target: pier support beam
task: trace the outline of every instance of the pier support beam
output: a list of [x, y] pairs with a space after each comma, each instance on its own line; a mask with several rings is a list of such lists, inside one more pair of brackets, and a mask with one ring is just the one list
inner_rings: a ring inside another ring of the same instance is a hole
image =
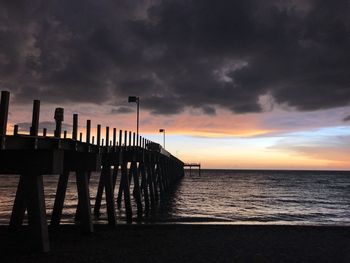
[[106, 202], [107, 208], [108, 224], [113, 226], [117, 223], [116, 222], [115, 203], [113, 185], [113, 178], [111, 172], [111, 167], [106, 165], [103, 168], [101, 176], [102, 176], [105, 188]]
[[93, 227], [91, 215], [91, 209], [90, 198], [88, 182], [88, 173], [83, 171], [77, 171], [76, 174], [76, 179], [78, 194], [78, 202], [80, 206], [79, 212], [81, 216], [79, 216], [82, 229], [83, 233], [84, 233], [88, 234], [93, 232]]
[[65, 171], [64, 173], [59, 176], [59, 177], [54, 205], [52, 214], [51, 219], [51, 226], [57, 226], [60, 224], [63, 208], [68, 182], [69, 176], [69, 171]]
[[20, 180], [18, 185], [17, 192], [13, 209], [10, 222], [10, 230], [14, 231], [18, 229], [22, 225], [25, 212], [27, 207], [29, 229], [33, 238], [33, 243], [34, 249], [38, 249], [39, 251], [46, 252], [50, 250], [48, 234], [48, 229], [46, 219], [45, 197], [44, 194], [43, 179], [42, 175], [32, 174], [25, 174], [20, 176]]

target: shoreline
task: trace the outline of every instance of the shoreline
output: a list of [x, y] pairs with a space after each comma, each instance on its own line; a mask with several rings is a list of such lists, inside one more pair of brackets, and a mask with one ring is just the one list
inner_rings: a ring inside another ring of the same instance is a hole
[[350, 262], [350, 227], [344, 226], [260, 225], [228, 225], [206, 224], [137, 224], [129, 225], [125, 224], [112, 227], [105, 225], [95, 225], [95, 233], [88, 235], [82, 235], [78, 226], [72, 225], [64, 225], [50, 231], [51, 252], [45, 254], [35, 253], [29, 250], [29, 243], [26, 226], [20, 233], [12, 234], [7, 232], [7, 227], [0, 226], [0, 246], [3, 250], [0, 257], [0, 262], [111, 262], [115, 261], [122, 262], [177, 262]]

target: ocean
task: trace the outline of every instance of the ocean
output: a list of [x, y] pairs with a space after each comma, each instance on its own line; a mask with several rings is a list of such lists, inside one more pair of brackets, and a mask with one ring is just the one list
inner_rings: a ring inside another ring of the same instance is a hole
[[[186, 175], [159, 203], [156, 209], [145, 218], [143, 223], [186, 223], [237, 224], [276, 224], [299, 225], [333, 225], [350, 226], [350, 172], [326, 171], [284, 171], [232, 170], [202, 170], [201, 177], [193, 170], [191, 177], [186, 170]], [[4, 225], [8, 224], [15, 195], [19, 177], [0, 175], [0, 224]], [[71, 174], [64, 207], [62, 223], [74, 223], [74, 217], [77, 201], [77, 193], [75, 183], [75, 176]], [[58, 176], [44, 176], [46, 203], [48, 218], [51, 213], [57, 184]], [[90, 185], [90, 193], [93, 205], [98, 183], [98, 174], [92, 174]], [[120, 223], [125, 223], [124, 207], [116, 212]], [[105, 204], [103, 204], [102, 209], [101, 223], [106, 223]], [[133, 211], [136, 216], [136, 204]]]

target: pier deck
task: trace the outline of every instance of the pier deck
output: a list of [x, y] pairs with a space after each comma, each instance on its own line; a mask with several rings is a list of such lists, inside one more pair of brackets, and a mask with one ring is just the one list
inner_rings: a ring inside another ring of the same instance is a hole
[[184, 168], [187, 167], [189, 167], [190, 173], [190, 177], [192, 174], [192, 167], [197, 167], [198, 169], [198, 174], [200, 177], [201, 173], [201, 164], [199, 163], [184, 163]]

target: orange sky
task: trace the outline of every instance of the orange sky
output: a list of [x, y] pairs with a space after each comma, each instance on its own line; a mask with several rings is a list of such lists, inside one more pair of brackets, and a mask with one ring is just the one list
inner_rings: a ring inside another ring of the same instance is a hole
[[[162, 144], [163, 138], [158, 131], [160, 127], [166, 129], [167, 150], [181, 159], [185, 162], [200, 162], [204, 168], [270, 169], [332, 169], [345, 170], [350, 169], [350, 151], [344, 145], [349, 142], [350, 134], [349, 124], [342, 121], [343, 116], [350, 112], [349, 108], [341, 108], [333, 110], [304, 113], [275, 109], [274, 111], [257, 114], [246, 114], [236, 115], [220, 109], [215, 116], [202, 115], [194, 110], [189, 110], [181, 114], [168, 116], [154, 115], [141, 110], [140, 134], [152, 140]], [[125, 130], [135, 130], [136, 122], [135, 113], [125, 114], [109, 114], [109, 110], [91, 105], [79, 105], [79, 107], [67, 107], [65, 114], [65, 123], [70, 124], [72, 120], [71, 113], [79, 113], [80, 132], [86, 133], [84, 129], [87, 117], [91, 118], [93, 128], [97, 125], [95, 120], [99, 120], [103, 127], [102, 134], [106, 125]], [[10, 107], [9, 126], [9, 133], [14, 123], [28, 122], [31, 118], [30, 106]], [[41, 121], [52, 121], [54, 107], [43, 103]]]

